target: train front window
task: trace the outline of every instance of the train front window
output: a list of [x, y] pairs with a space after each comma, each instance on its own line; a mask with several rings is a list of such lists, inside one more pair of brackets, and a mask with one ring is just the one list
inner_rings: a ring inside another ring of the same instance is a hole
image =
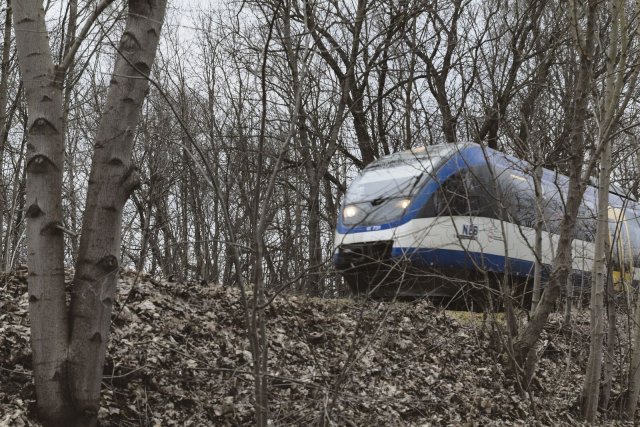
[[345, 199], [347, 203], [373, 202], [392, 197], [411, 197], [422, 180], [425, 170], [420, 164], [410, 165], [401, 164], [397, 166], [389, 168], [376, 168], [366, 171], [358, 178], [354, 182], [347, 192]]
[[345, 225], [368, 225], [381, 224], [399, 219], [409, 207], [412, 199], [426, 181], [436, 165], [440, 160], [436, 155], [429, 158], [423, 157], [403, 157], [377, 162], [365, 169], [349, 188], [345, 196], [345, 206], [343, 210], [343, 221]]

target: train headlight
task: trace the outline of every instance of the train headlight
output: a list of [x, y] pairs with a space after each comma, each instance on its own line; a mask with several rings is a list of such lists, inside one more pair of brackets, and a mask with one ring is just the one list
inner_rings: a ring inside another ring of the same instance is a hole
[[346, 220], [351, 219], [357, 216], [360, 210], [357, 206], [353, 205], [349, 205], [344, 208], [343, 213], [343, 218]]
[[398, 204], [399, 207], [404, 210], [405, 209], [410, 205], [411, 201], [411, 199], [403, 199], [399, 201]]

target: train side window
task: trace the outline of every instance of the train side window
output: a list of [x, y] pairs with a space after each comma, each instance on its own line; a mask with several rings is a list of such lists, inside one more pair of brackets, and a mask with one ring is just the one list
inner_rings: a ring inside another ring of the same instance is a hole
[[441, 187], [437, 197], [436, 209], [439, 215], [464, 216], [474, 216], [479, 215], [481, 206], [481, 195], [478, 191], [477, 181], [468, 170], [464, 170], [449, 177]]
[[525, 227], [534, 228], [536, 221], [536, 211], [535, 206], [536, 204], [534, 191], [526, 185], [528, 183], [521, 183], [521, 185], [517, 185], [517, 189], [514, 193], [514, 203], [512, 204], [513, 210], [513, 216], [518, 224]]
[[589, 206], [583, 202], [579, 208], [575, 229], [575, 238], [582, 241], [593, 242], [595, 239], [597, 220], [594, 210]]
[[512, 170], [505, 170], [499, 175], [498, 180], [500, 187], [500, 194], [501, 202], [505, 209], [507, 216], [505, 220], [512, 222], [525, 227], [534, 227], [536, 222], [535, 195], [532, 179]]
[[455, 216], [460, 215], [464, 215], [467, 210], [469, 204], [467, 200], [468, 191], [465, 185], [462, 174], [456, 173], [448, 178], [440, 188], [440, 192], [438, 196], [437, 210], [440, 215], [450, 215]]
[[559, 234], [561, 223], [565, 212], [564, 200], [556, 183], [554, 182], [549, 182], [542, 186], [544, 190], [543, 193], [543, 213], [546, 231], [555, 234]]
[[422, 217], [449, 216], [480, 216], [490, 218], [498, 218], [499, 211], [499, 205], [496, 201], [495, 192], [492, 175], [486, 167], [471, 169], [466, 169], [456, 172], [441, 183], [436, 192], [421, 213]]
[[496, 170], [495, 178], [498, 187], [497, 196], [497, 200], [499, 219], [511, 222], [513, 219], [512, 212], [513, 208], [512, 207], [513, 195], [515, 191], [512, 180], [508, 179], [509, 175], [509, 171], [505, 169], [500, 170]]
[[470, 173], [473, 177], [473, 193], [477, 196], [473, 201], [475, 204], [474, 208], [477, 212], [476, 216], [499, 219], [501, 211], [499, 201], [496, 194], [496, 181], [492, 172], [485, 166], [481, 166], [476, 168], [471, 168]]

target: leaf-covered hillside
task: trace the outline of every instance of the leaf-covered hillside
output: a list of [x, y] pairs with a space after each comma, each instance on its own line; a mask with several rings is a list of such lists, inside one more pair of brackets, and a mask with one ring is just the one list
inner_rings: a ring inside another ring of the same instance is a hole
[[[582, 331], [562, 332], [554, 322], [548, 326], [532, 396], [519, 396], [498, 342], [490, 338], [492, 328], [500, 326], [474, 315], [457, 315], [437, 309], [427, 302], [397, 303], [314, 299], [297, 296], [279, 296], [268, 309], [270, 349], [270, 412], [273, 425], [411, 425], [576, 425], [575, 409], [586, 353]], [[100, 418], [102, 425], [194, 425], [251, 425], [253, 415], [252, 360], [244, 330], [243, 310], [238, 290], [210, 284], [169, 282], [126, 271], [121, 275], [105, 371]], [[34, 425], [34, 390], [32, 386], [25, 271], [4, 277], [0, 294], [0, 425]]]

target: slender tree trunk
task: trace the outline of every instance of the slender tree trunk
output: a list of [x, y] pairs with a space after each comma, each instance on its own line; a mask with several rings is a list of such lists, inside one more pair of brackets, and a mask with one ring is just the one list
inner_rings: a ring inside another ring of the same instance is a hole
[[[76, 186], [77, 173], [74, 155], [76, 152], [75, 142], [73, 147], [68, 147], [70, 148], [67, 152], [67, 159], [68, 191], [66, 195], [68, 199], [68, 211], [66, 225], [75, 233], [77, 233], [78, 223], [78, 196]], [[75, 260], [78, 252], [78, 234], [73, 234], [68, 236], [71, 255], [70, 259]]]
[[[28, 119], [26, 112], [23, 112], [24, 119], [23, 124], [23, 136], [18, 154], [19, 158], [13, 174], [13, 187], [10, 196], [7, 188], [3, 184], [0, 195], [0, 200], [3, 210], [9, 209], [11, 213], [6, 219], [6, 225], [7, 231], [4, 232], [1, 240], [4, 245], [0, 255], [1, 261], [0, 265], [4, 265], [7, 272], [10, 268], [6, 266], [11, 264], [10, 259], [10, 244], [11, 236], [10, 229], [14, 219], [15, 207], [18, 203], [16, 199], [23, 191], [24, 187], [23, 183], [26, 179], [25, 173], [22, 167], [24, 161], [25, 155], [26, 136], [28, 132], [26, 124]], [[22, 98], [23, 90], [23, 85], [21, 81], [13, 102], [6, 115], [4, 127], [0, 132], [0, 152], [4, 153], [9, 143], [8, 134]], [[0, 170], [4, 170], [4, 154], [0, 160]], [[5, 221], [4, 215], [0, 215], [0, 230], [3, 228], [2, 225]], [[7, 206], [11, 200], [11, 207]], [[20, 204], [23, 204], [22, 199]]]
[[[602, 395], [600, 401], [599, 406], [605, 410], [608, 409], [614, 377], [614, 362], [615, 340], [617, 332], [616, 327], [616, 313], [615, 292], [611, 275], [608, 273], [606, 283], [607, 326], [605, 360], [603, 375]], [[611, 265], [609, 256], [607, 256], [607, 265]], [[605, 253], [610, 254], [607, 247]]]
[[609, 237], [608, 207], [609, 203], [609, 176], [611, 160], [611, 146], [607, 141], [601, 160], [599, 174], [597, 226], [594, 254], [591, 289], [591, 340], [589, 358], [582, 393], [582, 413], [585, 419], [590, 422], [594, 421], [597, 413], [599, 398], [603, 351], [604, 327], [604, 293], [607, 274], [606, 267], [606, 241]]
[[[603, 148], [600, 163], [598, 197], [598, 219], [595, 244], [591, 291], [591, 343], [588, 364], [582, 394], [582, 413], [587, 421], [594, 422], [600, 401], [600, 385], [602, 369], [604, 326], [604, 296], [607, 279], [607, 251], [609, 235], [609, 184], [612, 161], [611, 135], [616, 125], [616, 120], [628, 99], [620, 99], [625, 79], [629, 78], [632, 86], [637, 76], [637, 68], [631, 76], [625, 76], [629, 51], [628, 36], [628, 21], [623, 0], [610, 0], [609, 4], [611, 20], [603, 94], [600, 104], [598, 142]], [[619, 253], [619, 260], [624, 274], [624, 263], [623, 254]], [[616, 221], [624, 221], [624, 206]], [[614, 244], [621, 238], [621, 230], [616, 232]], [[614, 211], [614, 217], [618, 215]]]
[[[75, 168], [75, 160], [73, 157], [76, 151], [77, 141], [75, 138], [74, 143], [69, 146], [67, 151], [65, 166], [67, 171], [69, 191], [67, 197], [69, 201], [68, 227], [75, 232], [77, 231], [77, 198], [75, 186], [76, 173]], [[60, 77], [64, 86], [63, 107], [63, 113], [62, 120], [65, 139], [69, 142], [68, 133], [68, 119], [70, 112], [71, 99], [73, 92], [73, 85], [68, 76], [73, 76], [75, 60], [69, 64], [67, 70]], [[67, 35], [64, 45], [64, 53], [63, 58], [67, 55], [76, 38], [77, 22], [77, 0], [71, 0], [69, 4]], [[69, 236], [71, 250], [71, 260], [76, 258], [78, 250], [78, 236], [76, 234]]]
[[[404, 110], [405, 144], [406, 149], [410, 149], [413, 145], [413, 107], [414, 103], [412, 97], [415, 74], [416, 62], [416, 54], [412, 49], [409, 61], [408, 77], [404, 95], [405, 106]], [[415, 40], [416, 30], [416, 20], [414, 19], [411, 26], [411, 36], [413, 40]], [[447, 142], [455, 142], [448, 139]], [[445, 128], [448, 123], [446, 123]]]
[[4, 249], [2, 263], [5, 271], [9, 271], [13, 268], [14, 255], [21, 231], [20, 226], [23, 219], [23, 215], [25, 199], [25, 190], [26, 172], [23, 166], [28, 132], [27, 127], [28, 119], [25, 113], [24, 122], [23, 136], [19, 150], [20, 155], [16, 167], [12, 176], [13, 187], [10, 199], [11, 201], [4, 240]]
[[388, 72], [389, 54], [389, 50], [391, 42], [392, 33], [388, 32], [386, 37], [382, 56], [379, 67], [377, 86], [377, 98], [376, 119], [378, 131], [378, 140], [384, 154], [386, 155], [390, 154], [389, 146], [387, 138], [387, 127], [386, 123], [387, 117], [385, 106], [385, 99], [384, 94], [386, 87], [386, 83]]
[[[314, 180], [311, 184], [310, 189], [310, 203], [308, 215], [309, 249], [309, 283], [313, 288], [306, 291], [319, 296], [323, 293], [320, 281], [320, 266], [322, 258], [322, 254], [320, 234], [320, 226], [321, 222], [320, 213], [320, 182]], [[316, 174], [315, 179], [319, 178]]]
[[[177, 260], [176, 258], [177, 244], [176, 239], [169, 223], [169, 215], [167, 206], [167, 202], [162, 195], [164, 191], [159, 191], [154, 199], [156, 206], [155, 214], [156, 220], [156, 225], [162, 233], [163, 239], [163, 245], [160, 259], [158, 260], [161, 270], [166, 277], [175, 273]], [[167, 187], [162, 186], [163, 190]], [[157, 246], [160, 250], [160, 245]]]
[[633, 347], [629, 372], [629, 379], [628, 394], [626, 410], [627, 417], [632, 420], [635, 420], [635, 415], [638, 401], [638, 397], [640, 394], [640, 295], [636, 291], [636, 301], [635, 305], [633, 326], [634, 330], [633, 335]]
[[11, 0], [7, 0], [5, 11], [4, 30], [2, 46], [2, 53], [0, 59], [0, 190], [0, 237], [3, 233], [4, 225], [4, 212], [7, 204], [6, 199], [4, 180], [2, 175], [4, 154], [6, 141], [8, 140], [8, 134], [9, 126], [7, 126], [9, 119], [7, 109], [9, 97], [8, 96], [8, 89], [10, 58], [10, 53], [12, 26], [12, 17]]
[[[531, 312], [534, 313], [540, 299], [541, 291], [541, 281], [543, 265], [542, 262], [542, 231], [544, 223], [542, 180], [543, 169], [541, 164], [537, 164], [534, 173], [534, 181], [536, 209], [535, 236], [534, 247], [535, 256], [534, 275], [533, 290], [531, 308]], [[538, 162], [541, 162], [541, 158], [537, 158]]]
[[364, 165], [371, 163], [377, 156], [377, 147], [375, 147], [367, 128], [367, 119], [364, 111], [364, 107], [363, 103], [364, 95], [363, 91], [358, 90], [354, 87], [356, 83], [354, 78], [352, 85], [353, 95], [356, 99], [350, 106], [355, 131], [357, 139], [357, 143], [362, 157], [362, 161]]
[[150, 235], [150, 204], [146, 204], [146, 209], [142, 202], [134, 195], [132, 199], [136, 208], [139, 217], [141, 238], [140, 251], [135, 265], [136, 271], [140, 272], [144, 270], [145, 266], [146, 255], [148, 250]]
[[220, 283], [220, 252], [224, 250], [223, 246], [221, 245], [219, 241], [221, 237], [221, 227], [218, 225], [223, 223], [220, 214], [220, 202], [217, 196], [214, 200], [213, 213], [213, 218], [215, 229], [213, 236], [213, 241], [210, 247], [213, 249], [208, 252], [212, 255], [207, 257], [207, 262], [210, 263], [210, 279], [217, 283]]
[[4, 143], [5, 137], [5, 127], [7, 120], [8, 90], [8, 86], [10, 67], [10, 55], [12, 24], [12, 5], [11, 0], [7, 0], [5, 12], [4, 27], [2, 47], [2, 53], [0, 59], [0, 143]]
[[564, 309], [564, 313], [563, 326], [566, 327], [571, 327], [572, 311], [572, 307], [574, 287], [573, 285], [574, 281], [574, 276], [572, 271], [567, 277], [566, 288], [566, 300]]

